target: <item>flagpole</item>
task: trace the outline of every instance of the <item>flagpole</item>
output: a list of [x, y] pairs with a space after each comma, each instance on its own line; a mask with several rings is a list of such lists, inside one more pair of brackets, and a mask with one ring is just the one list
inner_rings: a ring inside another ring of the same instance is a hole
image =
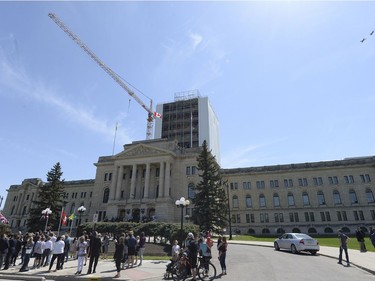
[[61, 226], [62, 220], [62, 216], [64, 209], [64, 208], [63, 206], [61, 212], [60, 217], [58, 231], [58, 235], [56, 236], [59, 236]]
[[118, 122], [116, 122], [115, 134], [114, 137], [113, 148], [112, 155], [114, 155], [115, 144], [116, 140], [117, 128]]

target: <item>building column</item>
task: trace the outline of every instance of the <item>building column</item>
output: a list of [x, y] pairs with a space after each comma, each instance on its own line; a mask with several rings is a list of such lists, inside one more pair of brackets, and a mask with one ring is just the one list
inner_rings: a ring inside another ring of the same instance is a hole
[[117, 177], [116, 191], [115, 200], [119, 200], [120, 198], [122, 181], [123, 173], [124, 168], [123, 165], [121, 165]]
[[110, 187], [110, 196], [111, 200], [115, 200], [116, 198], [116, 190], [117, 185], [116, 183], [117, 181], [118, 169], [120, 167], [116, 166], [115, 166], [114, 173], [112, 176], [112, 181]]
[[130, 192], [130, 199], [134, 199], [135, 197], [135, 188], [137, 172], [137, 165], [135, 164], [133, 164], [132, 169], [131, 185]]
[[164, 183], [164, 162], [160, 162], [160, 166], [159, 181], [159, 191], [158, 198], [163, 197]]
[[164, 197], [168, 197], [169, 196], [170, 182], [170, 172], [171, 164], [168, 160], [166, 163], [165, 178], [164, 195]]
[[148, 198], [149, 196], [149, 190], [150, 174], [150, 163], [146, 163], [146, 170], [145, 181], [144, 198]]
[[23, 201], [23, 193], [20, 193], [18, 199], [16, 210], [17, 211], [13, 214], [19, 215], [20, 213], [20, 208], [22, 204], [21, 203], [22, 199]]

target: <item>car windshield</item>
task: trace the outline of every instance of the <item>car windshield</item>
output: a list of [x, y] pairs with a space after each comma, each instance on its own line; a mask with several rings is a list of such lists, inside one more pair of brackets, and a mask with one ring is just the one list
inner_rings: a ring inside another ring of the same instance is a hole
[[296, 237], [300, 239], [312, 239], [312, 237], [308, 236], [310, 235], [302, 234], [295, 234]]

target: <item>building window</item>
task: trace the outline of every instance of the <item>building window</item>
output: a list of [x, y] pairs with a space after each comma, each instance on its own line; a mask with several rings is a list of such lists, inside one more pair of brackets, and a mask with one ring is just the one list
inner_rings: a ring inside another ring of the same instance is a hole
[[265, 182], [263, 181], [256, 181], [256, 185], [257, 189], [264, 189], [265, 187]]
[[366, 189], [366, 195], [368, 203], [374, 203], [374, 198], [373, 193], [371, 189]]
[[365, 220], [363, 211], [361, 209], [359, 212], [360, 221], [361, 219], [362, 221]]
[[308, 183], [307, 178], [299, 178], [298, 181], [299, 186], [301, 187], [308, 186]]
[[236, 182], [232, 183], [234, 182], [230, 183], [230, 186], [231, 190], [237, 190], [238, 188], [238, 183]]
[[268, 213], [261, 213], [260, 216], [260, 222], [263, 223], [269, 223], [269, 218]]
[[290, 222], [299, 222], [299, 217], [297, 212], [293, 212], [295, 213], [289, 213], [289, 216]]
[[353, 213], [355, 221], [359, 221], [358, 211], [357, 213], [357, 211], [353, 211]]
[[278, 194], [274, 194], [273, 197], [273, 203], [274, 207], [280, 207], [280, 199]]
[[278, 213], [274, 213], [274, 219], [275, 223], [279, 223], [279, 214]]
[[322, 177], [314, 177], [313, 180], [314, 185], [317, 186], [323, 185], [323, 181]]
[[350, 198], [351, 204], [357, 204], [358, 202], [357, 196], [355, 191], [354, 190], [350, 190], [349, 192], [349, 196]]
[[287, 200], [288, 198], [288, 206], [294, 206], [295, 204], [294, 197], [292, 193], [288, 193]]
[[246, 223], [250, 223], [250, 214], [246, 214]]
[[283, 213], [279, 213], [279, 220], [280, 222], [284, 222]]
[[198, 170], [196, 166], [192, 166], [192, 175], [193, 175], [197, 174]]
[[293, 180], [291, 179], [284, 179], [284, 187], [293, 187]]
[[155, 176], [158, 177], [160, 176], [160, 168], [156, 168], [155, 171]]
[[245, 200], [246, 200], [245, 204], [246, 202], [246, 208], [252, 208], [252, 200], [250, 195], [247, 195]]
[[236, 195], [234, 195], [232, 199], [233, 207], [234, 208], [238, 208], [239, 207], [238, 196]]
[[347, 221], [347, 216], [346, 211], [342, 211], [340, 212], [341, 211], [336, 211], [338, 221]]
[[305, 191], [302, 195], [303, 203], [304, 206], [306, 206], [310, 205], [308, 193], [306, 192]]
[[328, 177], [329, 183], [330, 185], [334, 185], [338, 184], [338, 180], [337, 176], [332, 176], [334, 177]]
[[106, 188], [104, 191], [103, 196], [103, 201], [101, 202], [105, 203], [108, 203], [110, 190], [108, 189], [110, 188]]
[[338, 204], [342, 204], [340, 195], [338, 191], [336, 190], [334, 191], [333, 192], [333, 196], [334, 204], [336, 205]]
[[320, 212], [321, 220], [323, 222], [327, 221], [326, 220], [325, 213], [324, 212]]
[[349, 184], [350, 183], [354, 183], [354, 177], [351, 175], [346, 175], [348, 176], [344, 176], [344, 179], [345, 183]]
[[195, 188], [195, 187], [194, 183], [189, 183], [188, 188], [188, 198], [190, 199], [194, 199], [196, 195]]
[[251, 189], [251, 182], [243, 182], [243, 189], [247, 190], [250, 189]]
[[189, 165], [187, 168], [186, 166], [186, 175], [190, 175], [191, 174], [190, 167]]
[[367, 183], [371, 182], [371, 179], [369, 174], [362, 174], [364, 175], [360, 175], [360, 176], [362, 183]]
[[331, 212], [327, 211], [325, 212], [327, 221], [331, 221], [330, 213]]
[[237, 214], [237, 223], [241, 223], [241, 218], [240, 214]]
[[322, 191], [320, 191], [317, 193], [318, 203], [320, 205], [325, 205], [325, 199], [324, 195]]
[[266, 207], [266, 202], [265, 197], [262, 193], [260, 196], [259, 194], [259, 206], [262, 207]]
[[270, 186], [271, 188], [275, 188], [279, 187], [279, 185], [278, 180], [270, 180]]

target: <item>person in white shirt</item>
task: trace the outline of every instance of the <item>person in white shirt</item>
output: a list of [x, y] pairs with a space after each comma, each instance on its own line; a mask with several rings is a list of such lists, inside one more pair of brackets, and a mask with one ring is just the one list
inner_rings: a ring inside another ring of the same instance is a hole
[[53, 254], [52, 257], [48, 272], [50, 272], [54, 262], [57, 258], [57, 262], [56, 267], [54, 271], [60, 270], [61, 269], [64, 257], [64, 251], [65, 243], [62, 236], [58, 236], [60, 237], [57, 237], [56, 241], [53, 247], [52, 254]]
[[45, 240], [43, 245], [42, 246], [43, 253], [42, 255], [41, 266], [48, 266], [49, 264], [49, 258], [52, 248], [53, 247], [52, 242], [49, 236], [46, 236], [46, 240]]

